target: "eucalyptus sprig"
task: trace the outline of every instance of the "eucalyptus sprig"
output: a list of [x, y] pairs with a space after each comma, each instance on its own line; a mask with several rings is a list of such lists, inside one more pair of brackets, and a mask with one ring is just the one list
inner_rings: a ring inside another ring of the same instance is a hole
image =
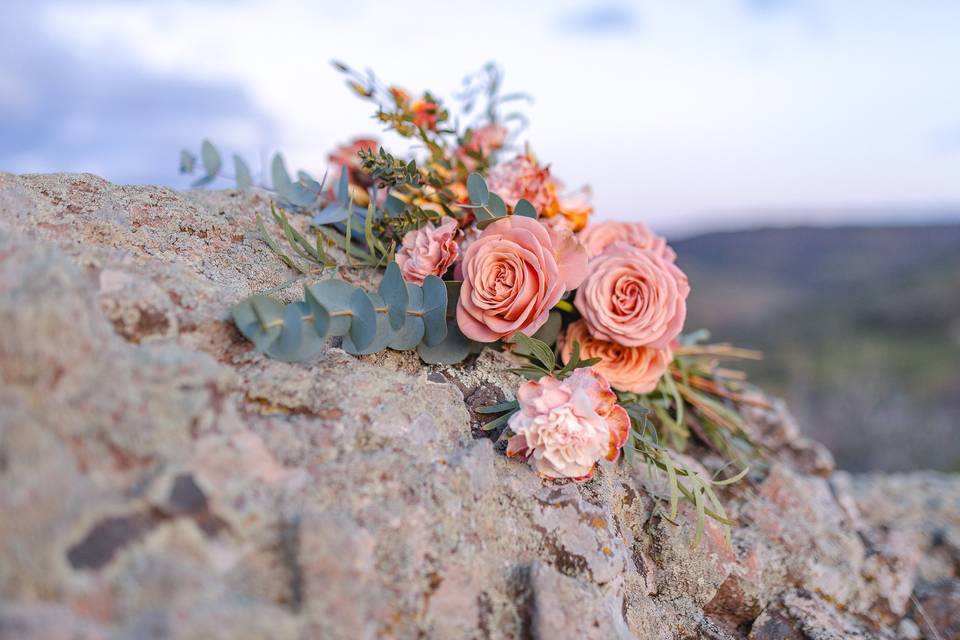
[[342, 337], [343, 350], [356, 355], [365, 355], [386, 349], [405, 350], [417, 348], [424, 361], [447, 362], [465, 357], [469, 350], [460, 355], [460, 343], [463, 339], [459, 331], [451, 331], [447, 316], [447, 288], [439, 278], [429, 275], [422, 285], [404, 282], [396, 263], [389, 264], [376, 292], [368, 292], [335, 278], [304, 286], [304, 299], [285, 305], [263, 294], [252, 295], [233, 306], [231, 315], [239, 331], [252, 342], [257, 350], [279, 360], [298, 362], [314, 359], [324, 350], [327, 337]]

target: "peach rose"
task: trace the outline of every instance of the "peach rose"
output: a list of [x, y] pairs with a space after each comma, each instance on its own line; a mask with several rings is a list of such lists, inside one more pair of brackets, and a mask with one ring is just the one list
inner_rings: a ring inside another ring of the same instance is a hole
[[510, 161], [495, 165], [490, 171], [487, 177], [488, 189], [500, 196], [512, 210], [520, 199], [527, 199], [542, 216], [546, 210], [554, 211], [556, 206], [556, 197], [555, 188], [550, 178], [550, 168], [540, 167], [529, 155], [522, 155]]
[[562, 361], [566, 364], [571, 359], [574, 340], [580, 344], [580, 358], [585, 359], [599, 357], [603, 359], [592, 367], [609, 381], [612, 387], [618, 390], [644, 394], [652, 392], [667, 369], [673, 357], [670, 348], [656, 349], [645, 347], [627, 347], [614, 342], [599, 340], [591, 336], [585, 321], [581, 319], [569, 325], [564, 333], [559, 334], [557, 343]]
[[574, 303], [581, 314], [594, 338], [633, 347], [666, 348], [682, 329], [686, 314], [686, 299], [689, 293], [687, 276], [674, 264], [655, 251], [639, 249], [626, 243], [613, 243], [601, 254], [590, 261], [588, 277], [577, 291]]
[[637, 248], [650, 250], [658, 254], [669, 262], [675, 262], [676, 254], [667, 244], [664, 238], [655, 234], [643, 223], [634, 223], [611, 221], [605, 221], [587, 226], [579, 235], [579, 239], [584, 246], [590, 259], [600, 254], [611, 244], [615, 242], [624, 242]]
[[457, 241], [460, 235], [456, 219], [448, 216], [444, 218], [442, 223], [436, 227], [430, 222], [421, 228], [409, 231], [404, 235], [401, 248], [397, 251], [395, 259], [405, 280], [420, 285], [428, 275], [442, 276], [456, 260], [459, 254]]
[[616, 396], [609, 384], [600, 374], [591, 369], [581, 368], [562, 381], [549, 377], [523, 383], [518, 391], [519, 411], [510, 418], [508, 425], [514, 434], [508, 442], [507, 455], [522, 457], [529, 460], [540, 475], [549, 478], [569, 478], [582, 481], [592, 476], [597, 461], [604, 458], [613, 462], [617, 459], [629, 433], [630, 421], [625, 409], [616, 403]]
[[497, 220], [488, 226], [466, 251], [459, 268], [463, 281], [457, 307], [458, 326], [466, 337], [481, 342], [490, 342], [510, 336], [520, 330], [531, 336], [545, 323], [551, 309], [567, 291], [579, 286], [586, 274], [587, 265], [586, 254], [573, 235], [550, 230], [533, 218], [512, 215]]

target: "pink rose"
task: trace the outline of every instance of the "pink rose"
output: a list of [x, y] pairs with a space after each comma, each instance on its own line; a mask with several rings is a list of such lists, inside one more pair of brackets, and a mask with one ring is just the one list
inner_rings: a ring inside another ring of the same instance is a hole
[[515, 435], [508, 442], [507, 455], [524, 457], [529, 460], [540, 475], [550, 478], [570, 478], [584, 481], [592, 476], [597, 461], [604, 458], [615, 462], [629, 434], [630, 420], [624, 408], [616, 404], [616, 396], [607, 381], [593, 369], [578, 369], [565, 380], [561, 381], [551, 377], [525, 382], [518, 390], [519, 411], [510, 418], [508, 426]]
[[594, 338], [633, 347], [666, 348], [682, 329], [686, 313], [686, 299], [689, 293], [687, 276], [674, 264], [654, 251], [638, 249], [625, 243], [615, 243], [589, 262], [590, 273], [577, 292], [574, 303], [581, 314]]
[[557, 199], [549, 168], [541, 167], [528, 156], [522, 155], [510, 161], [499, 164], [490, 169], [487, 180], [489, 190], [499, 195], [510, 208], [514, 208], [520, 199], [527, 199], [541, 215], [551, 215], [555, 212]]
[[580, 344], [580, 356], [583, 360], [598, 357], [603, 358], [591, 368], [604, 376], [616, 390], [645, 394], [653, 391], [664, 374], [673, 358], [670, 348], [656, 349], [645, 347], [630, 347], [594, 338], [590, 334], [585, 321], [581, 319], [569, 325], [565, 332], [558, 335], [558, 347], [562, 361], [566, 364], [571, 359], [574, 341]]
[[519, 330], [532, 336], [546, 321], [550, 310], [566, 292], [579, 286], [586, 274], [587, 261], [585, 252], [572, 234], [550, 230], [533, 218], [511, 215], [491, 223], [465, 252], [460, 268], [463, 280], [457, 307], [458, 326], [466, 337], [481, 342], [490, 342], [510, 336]]
[[610, 221], [605, 221], [587, 226], [579, 235], [579, 239], [584, 246], [590, 259], [600, 254], [611, 244], [615, 242], [623, 242], [640, 249], [650, 250], [658, 254], [669, 262], [675, 262], [676, 254], [667, 244], [664, 238], [655, 234], [643, 223], [633, 223]]
[[457, 242], [460, 233], [457, 222], [454, 218], [448, 216], [444, 218], [442, 223], [436, 228], [431, 222], [419, 229], [411, 230], [404, 235], [401, 248], [397, 251], [395, 259], [405, 280], [420, 285], [428, 275], [442, 276], [456, 260], [459, 254]]

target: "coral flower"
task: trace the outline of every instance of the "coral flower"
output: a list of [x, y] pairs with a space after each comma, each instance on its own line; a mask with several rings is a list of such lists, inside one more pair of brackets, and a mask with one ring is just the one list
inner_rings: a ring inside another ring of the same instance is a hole
[[581, 314], [594, 338], [632, 347], [666, 348], [682, 329], [686, 314], [686, 299], [689, 293], [689, 284], [686, 276], [677, 266], [654, 251], [640, 249], [619, 241], [607, 247], [604, 252], [590, 261], [588, 276], [577, 292], [574, 303]]
[[456, 260], [459, 254], [457, 241], [461, 235], [456, 220], [448, 215], [438, 227], [428, 222], [424, 227], [407, 232], [403, 238], [401, 248], [397, 251], [395, 259], [405, 280], [420, 285], [428, 275], [442, 276]]
[[604, 458], [615, 461], [627, 439], [630, 427], [629, 417], [624, 409], [616, 403], [616, 395], [602, 375], [591, 369], [578, 369], [563, 382], [550, 376], [524, 383], [518, 390], [519, 411], [510, 417], [509, 428], [515, 434], [508, 442], [507, 455], [527, 458], [541, 476], [551, 478], [569, 478], [584, 481], [592, 476], [597, 462]]
[[411, 110], [413, 113], [413, 124], [423, 129], [434, 131], [437, 127], [439, 111], [439, 105], [432, 100], [418, 99], [412, 103]]
[[609, 381], [612, 387], [618, 390], [644, 394], [652, 392], [672, 361], [672, 353], [670, 348], [656, 349], [645, 347], [630, 347], [611, 342], [597, 339], [590, 335], [586, 322], [581, 319], [569, 325], [564, 333], [558, 336], [558, 347], [564, 364], [570, 361], [574, 341], [580, 344], [580, 356], [583, 360], [599, 356], [602, 360], [592, 367]]
[[669, 262], [675, 262], [676, 254], [667, 244], [666, 240], [653, 232], [643, 223], [633, 223], [613, 221], [604, 221], [587, 226], [578, 236], [591, 259], [600, 254], [610, 245], [616, 242], [623, 242], [640, 249], [651, 250]]
[[590, 201], [592, 194], [589, 186], [585, 186], [573, 192], [564, 193], [559, 196], [557, 201], [558, 213], [563, 219], [572, 231], [576, 232], [584, 229], [587, 225], [589, 218], [593, 211]]
[[520, 199], [527, 199], [541, 215], [550, 215], [556, 211], [556, 195], [554, 185], [550, 178], [550, 170], [546, 167], [541, 167], [528, 155], [522, 155], [510, 161], [496, 165], [490, 171], [487, 177], [487, 184], [490, 190], [500, 196], [509, 207], [514, 208]]
[[587, 266], [586, 254], [572, 234], [559, 232], [547, 228], [536, 219], [511, 215], [491, 223], [468, 248], [459, 267], [463, 280], [457, 307], [458, 326], [466, 337], [481, 342], [491, 342], [510, 336], [520, 330], [532, 336], [546, 321], [551, 309], [565, 293], [579, 286], [586, 274]]

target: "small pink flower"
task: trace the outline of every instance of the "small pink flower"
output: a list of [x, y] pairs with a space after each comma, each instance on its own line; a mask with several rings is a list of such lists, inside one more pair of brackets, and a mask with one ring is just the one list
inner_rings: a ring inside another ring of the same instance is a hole
[[566, 292], [577, 287], [586, 275], [587, 265], [586, 254], [572, 234], [548, 229], [536, 219], [512, 215], [497, 220], [488, 226], [466, 251], [459, 270], [463, 280], [457, 307], [457, 319], [460, 330], [470, 339], [482, 342], [492, 342], [521, 331], [531, 335], [545, 323], [550, 311]]
[[610, 245], [615, 242], [622, 242], [641, 249], [650, 250], [659, 255], [669, 262], [675, 262], [676, 255], [664, 238], [655, 234], [643, 223], [632, 223], [612, 221], [605, 221], [587, 226], [579, 235], [579, 239], [584, 246], [590, 259], [600, 254]]
[[686, 275], [673, 263], [654, 251], [639, 249], [625, 243], [614, 243], [589, 262], [590, 272], [583, 284], [578, 290], [574, 302], [594, 338], [632, 347], [666, 348], [682, 329], [686, 314], [686, 300], [690, 289]]
[[670, 348], [656, 349], [645, 347], [628, 347], [617, 343], [597, 339], [590, 335], [586, 322], [581, 319], [569, 325], [564, 333], [559, 334], [557, 342], [562, 361], [566, 364], [571, 359], [574, 341], [580, 344], [580, 357], [584, 360], [599, 356], [602, 360], [591, 367], [605, 377], [614, 389], [643, 394], [652, 392], [666, 371], [673, 357]]
[[457, 154], [469, 168], [476, 163], [468, 154], [477, 153], [485, 157], [489, 156], [492, 152], [502, 148], [506, 140], [507, 130], [503, 126], [495, 124], [487, 124], [472, 131], [470, 140], [457, 150]]
[[514, 208], [520, 199], [527, 199], [542, 216], [546, 211], [551, 216], [556, 208], [557, 199], [554, 185], [551, 180], [549, 168], [540, 166], [527, 155], [522, 155], [510, 161], [496, 165], [490, 171], [487, 177], [487, 183], [489, 190], [499, 195], [510, 208]]
[[511, 416], [508, 426], [515, 435], [508, 442], [507, 455], [527, 458], [540, 475], [549, 478], [570, 478], [584, 481], [592, 476], [597, 462], [604, 458], [613, 462], [617, 459], [629, 433], [630, 421], [626, 411], [616, 403], [616, 396], [607, 381], [593, 369], [578, 369], [565, 380], [561, 381], [551, 377], [525, 382], [518, 390], [519, 411]]
[[442, 223], [436, 227], [430, 223], [419, 229], [409, 231], [404, 235], [401, 248], [397, 251], [395, 259], [405, 280], [420, 285], [428, 275], [442, 276], [458, 258], [459, 252], [457, 243], [460, 233], [456, 220], [449, 216], [444, 218]]

